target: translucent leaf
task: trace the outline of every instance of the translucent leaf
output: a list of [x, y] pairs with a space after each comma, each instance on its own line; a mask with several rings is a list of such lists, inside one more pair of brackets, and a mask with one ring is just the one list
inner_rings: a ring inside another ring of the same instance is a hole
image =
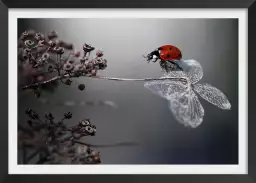
[[177, 121], [186, 126], [194, 128], [198, 127], [201, 123], [202, 123], [204, 114], [204, 110], [198, 98], [194, 92], [190, 89], [189, 89], [182, 93], [176, 93], [172, 94], [170, 99], [169, 102], [169, 107]]
[[178, 78], [183, 77], [183, 78], [185, 77], [189, 79], [190, 83], [194, 84], [201, 80], [203, 76], [203, 71], [202, 67], [199, 62], [198, 62], [195, 60], [183, 60], [179, 61], [172, 61], [180, 65], [178, 66], [184, 70], [182, 71], [171, 71], [165, 74], [164, 77], [176, 77]]
[[145, 82], [144, 85], [144, 87], [148, 89], [157, 95], [164, 98], [168, 100], [170, 99], [172, 94], [177, 92], [180, 93], [185, 91], [187, 86], [182, 82], [181, 81], [165, 80], [155, 80], [153, 81]]
[[198, 62], [195, 60], [183, 60], [185, 61], [181, 61], [183, 62], [188, 66], [183, 66], [184, 70], [184, 71], [192, 84], [196, 83], [201, 80], [201, 79], [203, 76], [203, 71], [202, 67], [199, 62]]
[[209, 84], [200, 84], [198, 83], [193, 86], [195, 91], [204, 99], [209, 102], [218, 107], [222, 109], [231, 109], [231, 105], [224, 93], [220, 91], [220, 90], [215, 87], [214, 87]]
[[154, 93], [168, 100], [169, 102], [169, 107], [172, 112], [174, 116], [180, 123], [190, 127], [195, 128], [201, 124], [203, 120], [204, 112], [204, 110], [199, 101], [198, 98], [192, 90], [188, 88], [188, 86], [184, 83], [180, 81], [166, 80], [161, 81], [157, 80], [159, 81], [153, 81], [147, 82], [143, 85], [148, 89], [150, 90]]

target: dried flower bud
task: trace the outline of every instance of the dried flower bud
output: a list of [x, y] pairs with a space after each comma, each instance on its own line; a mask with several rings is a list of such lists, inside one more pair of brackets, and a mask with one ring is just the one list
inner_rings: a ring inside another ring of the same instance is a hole
[[39, 41], [39, 40], [43, 40], [44, 39], [44, 35], [41, 33], [36, 33], [35, 38], [35, 39]]
[[80, 63], [83, 64], [84, 64], [87, 59], [83, 57], [84, 58], [80, 58]]
[[103, 51], [101, 50], [97, 50], [96, 53], [97, 58], [98, 57], [102, 57], [103, 55]]
[[28, 32], [26, 31], [22, 33], [20, 37], [21, 40], [23, 40], [28, 36]]
[[54, 119], [53, 115], [50, 113], [46, 114], [45, 113], [45, 118], [50, 121], [53, 121]]
[[90, 126], [96, 130], [96, 126], [94, 125], [92, 125]]
[[26, 31], [25, 31], [21, 34], [24, 36], [28, 36], [28, 32]]
[[59, 53], [60, 55], [64, 53], [64, 48], [62, 47], [56, 47], [58, 48], [55, 47], [54, 49], [58, 55]]
[[50, 58], [50, 54], [48, 53], [44, 53], [41, 58], [43, 59], [41, 60], [45, 60], [44, 61], [49, 59]]
[[31, 40], [27, 40], [24, 42], [25, 46], [30, 47], [34, 45], [35, 43], [35, 42]]
[[84, 119], [79, 122], [79, 126], [83, 127], [87, 126], [91, 124], [90, 119]]
[[39, 119], [39, 117], [37, 113], [32, 110], [33, 109], [28, 108], [28, 110], [27, 108], [25, 112], [28, 116], [29, 115], [30, 118], [35, 119]]
[[67, 79], [65, 82], [66, 85], [71, 85], [72, 81], [73, 80]]
[[49, 65], [48, 68], [48, 72], [53, 72], [54, 70], [53, 66], [51, 65]]
[[85, 43], [83, 46], [84, 53], [85, 52], [90, 52], [94, 50], [95, 48], [90, 45], [89, 45]]
[[85, 89], [85, 85], [83, 84], [79, 84], [78, 87], [79, 90], [82, 91]]
[[63, 69], [66, 71], [72, 71], [74, 69], [74, 65], [73, 65], [69, 63], [65, 63], [63, 66]]
[[72, 113], [70, 112], [66, 112], [64, 115], [65, 118], [68, 119], [72, 118]]
[[74, 64], [76, 62], [73, 60], [69, 60], [68, 59], [67, 64]]
[[27, 60], [29, 58], [28, 54], [23, 54], [21, 58], [23, 62], [24, 61]]
[[39, 40], [38, 45], [40, 47], [44, 46], [45, 45], [45, 41], [43, 40]]
[[86, 126], [83, 128], [85, 132], [92, 136], [94, 136], [96, 132], [96, 129], [95, 129], [90, 126]]
[[106, 64], [100, 63], [99, 65], [99, 69], [102, 70], [103, 70], [108, 66]]
[[55, 42], [51, 40], [48, 42], [48, 43], [51, 48], [54, 48], [56, 46], [56, 42]]

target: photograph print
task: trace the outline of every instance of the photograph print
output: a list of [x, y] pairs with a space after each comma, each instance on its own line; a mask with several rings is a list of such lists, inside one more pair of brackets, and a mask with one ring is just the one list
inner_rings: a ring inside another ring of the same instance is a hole
[[59, 164], [138, 165], [142, 164], [165, 165], [238, 165], [238, 133], [238, 109], [238, 19], [220, 18], [205, 19], [145, 18], [24, 18], [19, 18], [17, 24], [18, 31], [17, 40], [18, 94], [17, 150], [18, 164], [42, 164], [46, 165]]

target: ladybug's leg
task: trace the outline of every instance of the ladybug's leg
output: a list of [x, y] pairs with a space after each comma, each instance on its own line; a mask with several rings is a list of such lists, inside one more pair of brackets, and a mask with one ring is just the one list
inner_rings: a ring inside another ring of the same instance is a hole
[[160, 62], [160, 66], [164, 71], [168, 72], [169, 71], [168, 68], [167, 62], [166, 62], [162, 60]]
[[151, 62], [155, 62], [153, 63], [157, 62], [158, 58], [155, 59]]
[[166, 63], [165, 62], [164, 67], [165, 70], [168, 74], [169, 70]]

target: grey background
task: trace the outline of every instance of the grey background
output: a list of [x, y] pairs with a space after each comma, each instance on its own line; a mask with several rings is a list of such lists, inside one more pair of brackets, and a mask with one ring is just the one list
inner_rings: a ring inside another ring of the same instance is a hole
[[24, 94], [19, 94], [19, 120], [24, 120], [24, 108], [31, 107], [41, 113], [50, 112], [60, 117], [67, 110], [74, 113], [74, 122], [86, 116], [90, 118], [97, 127], [97, 135], [89, 139], [94, 144], [113, 143], [123, 141], [135, 141], [142, 144], [138, 147], [100, 148], [102, 162], [108, 164], [168, 164], [217, 164], [238, 164], [238, 20], [194, 19], [116, 19], [66, 19], [30, 20], [19, 20], [19, 34], [26, 29], [35, 29], [41, 32], [56, 30], [62, 39], [72, 42], [77, 47], [81, 47], [85, 41], [104, 50], [105, 56], [108, 60], [108, 68], [99, 74], [106, 76], [121, 77], [159, 77], [162, 73], [158, 64], [147, 64], [142, 55], [164, 44], [172, 44], [177, 46], [182, 50], [184, 59], [196, 59], [201, 63], [204, 69], [204, 78], [200, 81], [210, 83], [226, 93], [232, 105], [232, 111], [223, 111], [203, 100], [201, 102], [205, 109], [204, 121], [198, 129], [188, 129], [178, 123], [173, 117], [168, 108], [167, 102], [144, 88], [142, 82], [123, 82], [91, 80], [79, 77], [79, 81], [85, 83], [87, 87], [86, 91], [82, 92], [76, 89], [76, 86], [68, 87], [60, 85], [55, 93], [46, 97], [54, 101], [71, 100], [84, 100], [88, 101], [111, 100], [118, 105], [117, 109], [100, 106], [89, 106], [72, 108], [50, 105], [44, 105], [31, 96]]

